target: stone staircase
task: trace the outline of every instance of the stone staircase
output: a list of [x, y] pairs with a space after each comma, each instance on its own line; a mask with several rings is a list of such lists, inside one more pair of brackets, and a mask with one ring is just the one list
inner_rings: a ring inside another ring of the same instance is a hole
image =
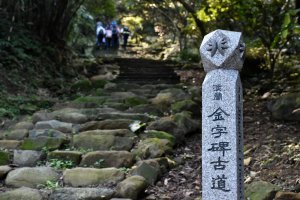
[[117, 83], [124, 82], [143, 84], [175, 84], [179, 83], [180, 79], [174, 71], [176, 68], [176, 64], [169, 61], [161, 61], [141, 59], [134, 59], [130, 58], [126, 59], [122, 58], [120, 59], [115, 59], [116, 63], [120, 66], [120, 73], [116, 81]]
[[[16, 199], [37, 200], [88, 200], [95, 199], [112, 200], [117, 198], [138, 199], [148, 199], [142, 195], [148, 186], [155, 184], [160, 177], [176, 164], [171, 158], [173, 149], [176, 144], [183, 142], [186, 134], [199, 130], [201, 121], [192, 119], [199, 117], [200, 107], [194, 100], [200, 98], [191, 90], [184, 90], [177, 85], [167, 84], [148, 84], [142, 85], [137, 83], [164, 79], [164, 83], [178, 81], [174, 74], [169, 76], [166, 69], [161, 69], [162, 65], [153, 61], [158, 66], [152, 66], [161, 73], [153, 73], [143, 80], [145, 68], [141, 68], [140, 75], [133, 70], [132, 64], [122, 73], [116, 83], [108, 83], [102, 88], [90, 92], [88, 96], [82, 96], [75, 100], [54, 106], [51, 110], [37, 112], [23, 119], [8, 129], [0, 131], [0, 200]], [[123, 66], [128, 61], [121, 60]], [[143, 61], [136, 62], [138, 67]], [[136, 76], [138, 80], [132, 79]]]

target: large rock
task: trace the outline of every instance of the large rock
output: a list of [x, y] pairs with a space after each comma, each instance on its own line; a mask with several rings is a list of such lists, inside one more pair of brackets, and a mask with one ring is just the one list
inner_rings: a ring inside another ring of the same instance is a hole
[[277, 192], [277, 193], [274, 200], [300, 200], [300, 193], [289, 192], [281, 191], [279, 192]]
[[64, 144], [67, 142], [66, 140], [61, 138], [43, 137], [39, 137], [35, 138], [26, 138], [23, 143], [21, 147], [22, 150], [35, 150], [39, 151], [43, 149], [43, 148], [47, 148], [49, 150], [54, 150], [58, 149]]
[[80, 113], [74, 112], [68, 112], [64, 113], [61, 113], [56, 116], [56, 119], [61, 120], [59, 121], [66, 122], [76, 124], [80, 124], [85, 123], [90, 120], [89, 119], [88, 116]]
[[51, 113], [49, 113], [45, 111], [41, 111], [34, 113], [32, 117], [32, 122], [35, 123], [39, 121], [45, 121], [54, 119], [54, 115]]
[[52, 159], [67, 160], [71, 161], [75, 164], [78, 165], [80, 163], [81, 159], [82, 153], [78, 151], [63, 151], [55, 150], [57, 151], [53, 151], [48, 154], [48, 160]]
[[32, 122], [27, 121], [23, 121], [21, 122], [17, 122], [19, 123], [15, 124], [13, 128], [16, 129], [25, 129], [29, 130], [33, 129], [34, 126]]
[[132, 113], [113, 112], [112, 112], [110, 113], [99, 113], [97, 116], [97, 120], [114, 119], [125, 119], [136, 120], [144, 122], [148, 122], [153, 120], [154, 119], [150, 116], [146, 114]]
[[38, 161], [40, 161], [43, 157], [43, 153], [40, 151], [24, 150], [26, 151], [19, 150], [15, 150], [14, 153], [13, 164], [15, 164], [19, 166], [23, 166], [32, 167], [36, 165]]
[[35, 125], [35, 129], [52, 129], [57, 130], [64, 133], [72, 133], [72, 123], [61, 122], [57, 120], [48, 120], [50, 121], [45, 121], [37, 122]]
[[97, 150], [130, 150], [132, 147], [136, 136], [130, 131], [126, 129], [118, 129], [116, 130], [98, 130], [82, 132], [77, 135], [76, 134], [73, 138], [73, 145], [77, 148], [81, 148]]
[[56, 188], [50, 196], [49, 200], [110, 200], [114, 194], [114, 191], [110, 189], [102, 188], [58, 188], [57, 190]]
[[0, 140], [0, 149], [18, 149], [21, 144], [21, 142], [17, 140]]
[[100, 129], [103, 130], [120, 129], [128, 129], [130, 124], [134, 122], [134, 120], [126, 119], [114, 119], [116, 120], [110, 119], [106, 119], [108, 120], [98, 121], [94, 121], [88, 122], [82, 125], [80, 129], [81, 132], [84, 131]]
[[178, 101], [184, 100], [189, 98], [189, 95], [181, 89], [177, 88], [169, 88], [171, 89], [166, 89], [159, 92], [156, 97], [151, 100], [153, 104], [163, 106], [167, 106], [167, 107], [174, 103]]
[[175, 143], [175, 139], [177, 139], [172, 135], [168, 133], [163, 131], [151, 130], [148, 130], [144, 131], [144, 134], [141, 134], [140, 137], [147, 138], [154, 138], [165, 139], [169, 140], [172, 145], [176, 144]]
[[158, 107], [158, 106], [150, 104], [141, 104], [143, 105], [138, 105], [130, 108], [125, 112], [132, 113], [144, 113], [155, 116], [163, 116], [163, 112]]
[[15, 130], [6, 131], [2, 133], [3, 138], [10, 140], [21, 140], [28, 136], [29, 131], [26, 129], [13, 129]]
[[247, 198], [248, 198], [252, 200], [273, 200], [276, 194], [281, 188], [277, 186], [267, 182], [261, 181], [256, 181], [258, 182], [254, 182], [246, 186], [245, 195], [247, 200]]
[[29, 133], [29, 138], [46, 137], [57, 138], [66, 139], [67, 137], [67, 135], [66, 134], [61, 132], [57, 130], [51, 129], [39, 129], [37, 130], [30, 130]]
[[192, 115], [196, 117], [200, 117], [201, 113], [201, 106], [202, 105], [198, 104], [192, 100], [188, 99], [188, 100], [179, 101], [171, 105], [171, 109], [173, 113], [179, 113], [184, 111], [188, 111], [192, 113]]
[[38, 186], [39, 185], [44, 184], [48, 181], [57, 181], [59, 177], [59, 176], [54, 170], [49, 167], [35, 167], [33, 168], [25, 167], [23, 168], [19, 168], [9, 172], [5, 181], [6, 184], [10, 186], [17, 187], [22, 187], [22, 186], [34, 188]]
[[11, 172], [12, 168], [10, 166], [6, 165], [2, 165], [1, 167], [0, 165], [0, 179], [1, 181], [4, 177], [5, 179], [5, 177], [10, 170]]
[[131, 176], [118, 184], [116, 190], [118, 196], [125, 198], [129, 198], [133, 200], [137, 200], [140, 194], [146, 189], [147, 185], [146, 179], [144, 177], [140, 176]]
[[161, 157], [166, 154], [169, 154], [172, 150], [172, 145], [169, 140], [165, 139], [151, 138], [150, 138], [140, 141], [136, 149], [133, 150], [133, 153], [137, 156], [143, 159], [152, 158], [156, 158]]
[[143, 161], [142, 161], [138, 163], [138, 165], [133, 168], [130, 174], [133, 175], [137, 175], [141, 176], [145, 178], [147, 183], [150, 185], [154, 185], [156, 181], [157, 180], [160, 173], [160, 167], [158, 163], [154, 161], [153, 160], [152, 165], [147, 162]]
[[64, 183], [73, 187], [79, 187], [83, 186], [96, 185], [108, 183], [118, 183], [118, 182], [123, 180], [125, 176], [124, 172], [118, 169], [114, 168], [105, 168], [101, 169], [89, 168], [75, 168], [73, 169], [69, 169], [65, 170], [63, 175], [64, 179]]
[[43, 198], [41, 194], [40, 194], [38, 190], [25, 187], [22, 187], [17, 189], [5, 192], [1, 194], [0, 195], [0, 200], [43, 200]]
[[161, 118], [158, 120], [151, 122], [147, 128], [147, 130], [154, 130], [163, 131], [171, 134], [176, 137], [176, 142], [178, 143], [182, 142], [186, 134], [192, 133], [198, 130], [201, 126], [200, 121], [193, 120], [190, 113], [188, 112], [182, 112], [176, 114], [169, 117], [165, 117]]
[[127, 151], [97, 151], [93, 152], [90, 152], [83, 156], [80, 166], [95, 166], [95, 163], [102, 161], [100, 166], [98, 166], [102, 168], [113, 167], [119, 168], [122, 167], [129, 167], [132, 165], [134, 157], [133, 154]]
[[275, 119], [286, 120], [300, 121], [300, 92], [296, 93], [293, 93], [285, 95], [281, 97], [280, 97], [269, 106], [269, 109], [272, 113], [272, 115]]

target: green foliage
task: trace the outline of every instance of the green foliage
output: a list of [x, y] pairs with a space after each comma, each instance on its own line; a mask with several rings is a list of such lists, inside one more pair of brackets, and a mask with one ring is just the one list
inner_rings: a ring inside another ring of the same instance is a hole
[[116, 2], [112, 0], [86, 0], [84, 4], [88, 11], [101, 20], [105, 20], [105, 17], [109, 19], [113, 19], [116, 16], [117, 12], [116, 6]]
[[93, 167], [98, 168], [102, 168], [103, 166], [103, 164], [105, 160], [104, 159], [100, 159], [94, 163]]
[[48, 163], [49, 163], [49, 166], [54, 168], [57, 169], [67, 169], [71, 168], [75, 166], [74, 162], [70, 160], [66, 160], [54, 159], [50, 159]]
[[39, 187], [50, 190], [53, 190], [61, 187], [59, 183], [59, 182], [51, 180], [47, 180], [45, 184], [41, 185], [39, 185]]
[[192, 62], [199, 62], [200, 60], [199, 50], [197, 49], [184, 49], [181, 53], [180, 51], [180, 56], [181, 60]]

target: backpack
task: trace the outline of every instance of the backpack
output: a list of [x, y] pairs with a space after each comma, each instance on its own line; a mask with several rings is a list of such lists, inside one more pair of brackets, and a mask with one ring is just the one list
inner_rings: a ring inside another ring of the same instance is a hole
[[113, 26], [112, 30], [112, 34], [115, 35], [118, 33], [117, 27], [115, 26]]
[[104, 32], [102, 28], [99, 30], [98, 36], [104, 36]]

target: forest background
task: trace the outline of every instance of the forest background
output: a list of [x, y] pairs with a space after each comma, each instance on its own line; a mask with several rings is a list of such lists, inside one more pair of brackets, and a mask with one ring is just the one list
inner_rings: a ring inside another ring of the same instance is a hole
[[299, 52], [300, 48], [299, 1], [289, 0], [186, 0], [83, 0], [0, 0], [0, 85], [2, 92], [0, 98], [0, 118], [12, 118], [20, 114], [29, 114], [42, 107], [44, 108], [52, 105], [51, 99], [44, 100], [42, 96], [53, 92], [58, 96], [65, 93], [66, 89], [79, 74], [76, 61], [78, 57], [90, 57], [88, 49], [93, 49], [95, 42], [95, 25], [97, 20], [107, 23], [112, 20], [117, 20], [119, 24], [128, 26], [133, 33], [131, 43], [147, 54], [153, 54], [159, 59], [170, 59], [186, 63], [200, 61], [198, 48], [204, 35], [216, 29], [222, 29], [242, 32], [247, 46], [246, 68], [251, 68], [245, 71], [249, 76], [254, 71], [263, 74], [270, 85], [283, 77], [289, 77], [295, 84], [299, 79]]

